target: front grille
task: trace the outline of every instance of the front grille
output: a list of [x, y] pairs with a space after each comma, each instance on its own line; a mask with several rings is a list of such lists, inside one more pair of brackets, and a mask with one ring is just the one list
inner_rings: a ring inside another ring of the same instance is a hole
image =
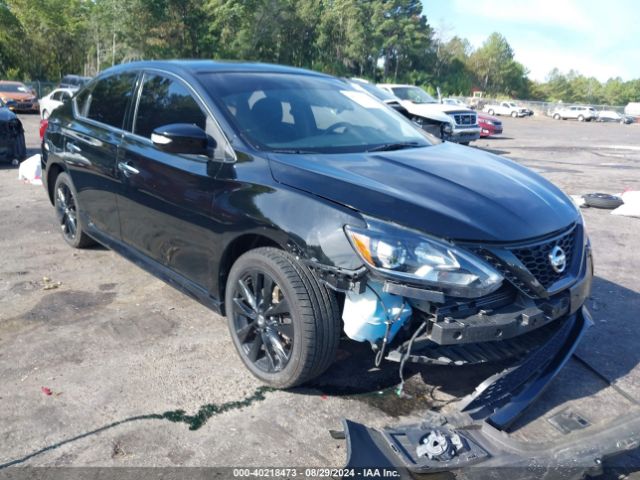
[[477, 121], [477, 117], [475, 113], [454, 113], [452, 115], [456, 124], [460, 126], [471, 126], [476, 125]]
[[[576, 233], [575, 227], [569, 232], [550, 241], [531, 246], [511, 249], [514, 254], [524, 265], [543, 287], [548, 288], [565, 275], [569, 269], [573, 257]], [[552, 267], [549, 258], [550, 251], [556, 246], [560, 246], [565, 253], [567, 266], [563, 272], [558, 273]]]

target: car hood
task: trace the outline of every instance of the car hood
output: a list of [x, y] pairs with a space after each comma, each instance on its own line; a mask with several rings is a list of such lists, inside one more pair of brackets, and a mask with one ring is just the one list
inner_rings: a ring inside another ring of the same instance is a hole
[[489, 115], [485, 113], [482, 113], [478, 112], [477, 115], [478, 120], [484, 120], [494, 122], [501, 122], [501, 120], [494, 116]]
[[4, 92], [0, 91], [0, 96], [18, 101], [31, 100], [31, 99], [36, 100], [36, 98], [34, 94], [30, 93], [8, 92]]
[[322, 197], [354, 209], [366, 215], [389, 221], [430, 234], [454, 240], [504, 242], [517, 241], [536, 237], [560, 230], [578, 220], [579, 213], [569, 198], [556, 187], [539, 175], [512, 161], [489, 153], [445, 142], [434, 146], [390, 152], [329, 155], [308, 155], [270, 154], [270, 162], [273, 175], [278, 182]]
[[[421, 116], [428, 117], [436, 115], [439, 116], [444, 116], [449, 113], [458, 112], [463, 112], [476, 113], [472, 110], [459, 106], [436, 103], [417, 104], [406, 100], [401, 100], [400, 102], [411, 114]], [[446, 117], [450, 120], [452, 119]]]

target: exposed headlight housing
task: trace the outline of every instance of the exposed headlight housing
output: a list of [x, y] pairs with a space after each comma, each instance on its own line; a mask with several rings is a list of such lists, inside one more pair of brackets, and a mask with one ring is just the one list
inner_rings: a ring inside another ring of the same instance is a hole
[[449, 295], [457, 297], [476, 298], [489, 294], [499, 288], [503, 280], [502, 276], [490, 266], [471, 253], [446, 241], [432, 238], [422, 234], [387, 223], [367, 219], [368, 229], [363, 229], [350, 226], [345, 226], [345, 232], [354, 249], [367, 265], [384, 276], [414, 284], [420, 284], [437, 289]]

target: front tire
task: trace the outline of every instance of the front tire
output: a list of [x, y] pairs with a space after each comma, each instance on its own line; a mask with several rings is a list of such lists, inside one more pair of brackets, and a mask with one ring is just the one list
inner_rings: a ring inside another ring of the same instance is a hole
[[323, 373], [334, 360], [340, 336], [340, 319], [335, 294], [322, 284], [308, 268], [286, 252], [269, 247], [252, 250], [244, 254], [234, 263], [227, 280], [225, 300], [228, 324], [233, 342], [245, 366], [264, 383], [277, 388], [289, 388], [303, 383]]
[[511, 114], [512, 118], [516, 118], [518, 116], [517, 112], [512, 112]]
[[488, 112], [489, 115], [493, 116], [495, 115], [495, 111], [493, 109], [489, 109]]
[[85, 233], [80, 221], [80, 209], [77, 198], [77, 193], [69, 175], [64, 171], [57, 176], [54, 188], [54, 205], [57, 217], [62, 233], [64, 240], [72, 247], [81, 249], [92, 245], [96, 242]]

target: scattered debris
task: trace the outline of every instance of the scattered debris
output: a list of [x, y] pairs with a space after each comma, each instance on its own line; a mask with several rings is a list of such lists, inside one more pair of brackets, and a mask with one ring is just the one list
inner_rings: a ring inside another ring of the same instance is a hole
[[612, 215], [616, 215], [640, 218], [640, 191], [625, 191], [621, 196], [623, 204], [611, 212]]
[[43, 290], [49, 290], [56, 289], [61, 286], [62, 286], [62, 282], [55, 282], [51, 280], [51, 278], [45, 276], [42, 280], [43, 282]]
[[47, 387], [43, 387], [45, 386], [41, 387], [41, 391], [44, 395], [49, 396], [51, 396], [53, 394], [52, 390]]
[[581, 195], [570, 195], [570, 197], [574, 203], [577, 207], [581, 207], [586, 206], [584, 197]]
[[41, 174], [42, 176], [40, 154], [35, 154], [24, 161], [20, 164], [18, 172], [18, 179], [30, 184], [35, 185], [42, 185]]

